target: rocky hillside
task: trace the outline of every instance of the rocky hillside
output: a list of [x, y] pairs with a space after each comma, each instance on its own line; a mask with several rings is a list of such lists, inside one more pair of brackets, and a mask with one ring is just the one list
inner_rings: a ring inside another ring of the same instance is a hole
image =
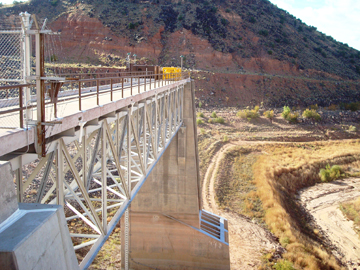
[[[80, 1], [68, 0], [32, 0], [27, 3], [0, 8], [0, 22], [17, 20], [16, 15], [25, 10], [42, 18], [47, 17], [53, 30], [61, 32], [61, 56], [58, 61], [76, 63], [87, 63], [106, 65], [123, 64], [127, 52], [136, 53], [141, 62], [166, 66], [171, 65], [180, 65], [180, 55], [184, 55], [184, 66], [188, 68], [209, 71], [220, 75], [219, 87], [215, 89], [213, 85], [202, 85], [216, 96], [217, 90], [226, 89], [226, 83], [233, 75], [240, 76], [290, 76], [292, 80], [315, 79], [319, 85], [331, 80], [333, 84], [338, 81], [350, 81], [351, 89], [355, 89], [354, 97], [360, 89], [356, 81], [360, 79], [360, 52], [317, 31], [315, 27], [308, 26], [285, 11], [278, 8], [267, 0], [152, 0], [147, 1], [131, 0], [84, 0]], [[255, 83], [248, 86], [250, 91], [260, 92], [259, 87]], [[315, 90], [307, 87], [308, 83], [297, 82], [296, 85], [303, 85], [313, 94]], [[262, 95], [261, 101], [267, 102], [266, 96]], [[259, 96], [254, 96], [255, 102], [260, 102]], [[237, 92], [232, 92], [229, 96], [242, 94]], [[217, 98], [214, 102], [220, 102]], [[237, 89], [231, 91], [241, 91]]]

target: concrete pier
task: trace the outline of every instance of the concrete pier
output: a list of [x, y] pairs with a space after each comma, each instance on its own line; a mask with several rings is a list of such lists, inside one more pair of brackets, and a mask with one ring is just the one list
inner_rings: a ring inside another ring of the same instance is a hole
[[[194, 96], [194, 87], [193, 82], [185, 85], [184, 98], [184, 125], [169, 146], [131, 205], [130, 218], [130, 241], [129, 245], [130, 255], [130, 269], [149, 269], [148, 267], [160, 269], [230, 269], [229, 248], [227, 241], [227, 229], [223, 226], [223, 231], [214, 224], [208, 223], [209, 230], [205, 231], [200, 217], [201, 211], [201, 199], [196, 127]], [[122, 229], [122, 256], [124, 259], [125, 241], [125, 236]], [[122, 218], [122, 228], [124, 228], [124, 218]]]

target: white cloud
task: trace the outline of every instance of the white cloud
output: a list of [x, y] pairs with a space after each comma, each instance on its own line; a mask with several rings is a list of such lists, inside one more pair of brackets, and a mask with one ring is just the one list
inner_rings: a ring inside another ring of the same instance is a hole
[[269, 0], [273, 3], [300, 19], [307, 24], [315, 26], [320, 31], [335, 38], [337, 40], [348, 44], [358, 50], [360, 50], [360, 28], [358, 27], [360, 24], [360, 1], [356, 0], [326, 0], [321, 7], [318, 1], [316, 7], [312, 7], [311, 1], [307, 1], [307, 7], [298, 7], [294, 0]]

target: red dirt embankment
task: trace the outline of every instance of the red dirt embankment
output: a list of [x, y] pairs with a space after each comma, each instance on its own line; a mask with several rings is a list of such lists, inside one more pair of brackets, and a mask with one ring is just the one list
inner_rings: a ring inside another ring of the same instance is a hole
[[193, 73], [193, 77], [196, 81], [195, 85], [197, 90], [196, 95], [197, 99], [205, 105], [212, 105], [243, 106], [249, 106], [259, 105], [262, 101], [266, 105], [278, 107], [286, 105], [293, 106], [308, 106], [314, 104], [325, 106], [342, 102], [348, 103], [357, 100], [360, 92], [360, 86], [359, 82], [353, 81], [338, 81], [329, 79], [329, 77], [308, 78], [307, 76], [300, 77], [294, 76], [265, 75], [253, 74], [234, 74], [203, 72]]

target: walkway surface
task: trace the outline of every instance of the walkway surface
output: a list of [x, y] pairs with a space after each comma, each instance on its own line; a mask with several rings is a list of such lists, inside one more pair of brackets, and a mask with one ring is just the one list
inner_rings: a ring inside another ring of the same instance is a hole
[[[56, 134], [69, 129], [70, 126], [75, 127], [82, 121], [88, 121], [99, 117], [106, 114], [106, 112], [111, 113], [117, 108], [119, 102], [124, 101], [132, 103], [136, 102], [136, 97], [139, 96], [139, 100], [144, 98], [145, 92], [149, 93], [149, 97], [157, 93], [157, 89], [171, 88], [182, 84], [184, 81], [156, 81], [152, 80], [150, 85], [150, 80], [146, 79], [146, 84], [144, 84], [144, 79], [140, 79], [140, 86], [136, 80], [133, 81], [131, 90], [131, 84], [128, 79], [124, 84], [124, 89], [120, 84], [113, 84], [113, 102], [111, 99], [110, 85], [104, 85], [99, 87], [99, 106], [97, 103], [96, 86], [82, 89], [81, 106], [81, 112], [79, 109], [79, 97], [76, 83], [74, 83], [74, 90], [69, 90], [59, 93], [57, 108], [57, 118], [54, 117], [54, 104], [50, 104], [46, 105], [46, 121], [62, 121], [54, 126], [47, 126], [47, 136]], [[24, 120], [24, 124], [28, 123], [28, 129], [16, 128], [0, 128], [0, 157], [15, 150], [31, 144], [35, 142], [35, 133], [34, 122]], [[19, 112], [17, 111], [0, 116], [0, 127], [16, 126], [20, 127]], [[37, 112], [36, 108], [31, 108], [32, 119], [36, 119]], [[6, 107], [7, 110], [19, 107], [17, 106]], [[46, 102], [50, 101], [47, 98]]]

